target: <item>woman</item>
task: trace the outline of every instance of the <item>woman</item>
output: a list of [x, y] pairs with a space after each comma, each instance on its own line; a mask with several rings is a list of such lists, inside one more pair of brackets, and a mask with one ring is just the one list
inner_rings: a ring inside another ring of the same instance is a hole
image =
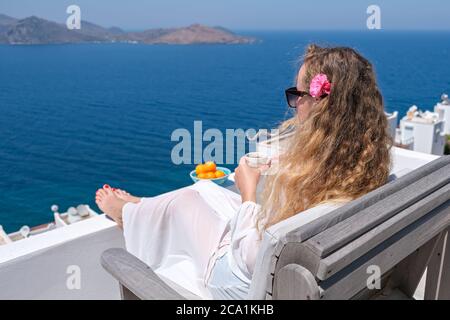
[[261, 174], [260, 170], [250, 168], [242, 158], [235, 172], [235, 181], [240, 192], [240, 196], [209, 181], [201, 181], [189, 187], [151, 198], [137, 198], [121, 190], [99, 189], [95, 200], [101, 209], [123, 227], [127, 249], [159, 273], [193, 289], [195, 283], [203, 296], [219, 299], [244, 299], [248, 291], [263, 230], [275, 224], [316, 206], [328, 206], [334, 208], [359, 197], [381, 186], [387, 181], [390, 169], [390, 151], [391, 143], [381, 95], [377, 86], [373, 67], [366, 59], [350, 48], [322, 48], [311, 44], [307, 50], [296, 80], [296, 87], [285, 90], [289, 106], [297, 110], [297, 115], [280, 125], [281, 135], [290, 132], [287, 151], [280, 156], [278, 170], [266, 179], [261, 205], [256, 203], [256, 188]]

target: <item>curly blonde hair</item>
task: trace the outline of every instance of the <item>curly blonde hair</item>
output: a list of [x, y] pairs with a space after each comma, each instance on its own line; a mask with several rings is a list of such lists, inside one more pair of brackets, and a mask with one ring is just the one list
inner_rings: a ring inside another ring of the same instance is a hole
[[275, 175], [268, 175], [262, 197], [262, 209], [257, 218], [258, 229], [265, 229], [296, 214], [326, 202], [346, 202], [357, 198], [381, 186], [387, 182], [391, 166], [390, 151], [393, 142], [388, 130], [388, 122], [384, 111], [383, 100], [377, 85], [375, 74], [371, 63], [353, 49], [344, 47], [324, 48], [311, 44], [307, 49], [303, 60], [306, 70], [304, 87], [309, 88], [309, 84], [314, 76], [320, 73], [326, 74], [332, 85], [332, 93], [314, 105], [307, 119], [300, 124], [297, 115], [281, 124], [280, 133], [288, 128], [294, 128], [295, 132], [289, 139], [287, 151], [280, 157], [278, 169]]

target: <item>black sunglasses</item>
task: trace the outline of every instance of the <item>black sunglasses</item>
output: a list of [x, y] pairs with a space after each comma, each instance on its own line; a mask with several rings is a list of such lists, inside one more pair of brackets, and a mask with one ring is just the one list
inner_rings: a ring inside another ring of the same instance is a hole
[[303, 91], [298, 91], [296, 87], [291, 87], [285, 91], [287, 102], [290, 108], [297, 108], [297, 103], [298, 99], [303, 97], [307, 95], [310, 95], [309, 92]]

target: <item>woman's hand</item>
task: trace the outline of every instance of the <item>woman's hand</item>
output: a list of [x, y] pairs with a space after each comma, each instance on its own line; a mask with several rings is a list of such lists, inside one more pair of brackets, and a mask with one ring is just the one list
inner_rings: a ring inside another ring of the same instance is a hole
[[239, 165], [235, 171], [235, 183], [241, 194], [242, 202], [251, 201], [256, 203], [256, 190], [261, 174], [261, 169], [257, 168], [253, 168], [248, 165], [244, 156], [240, 160]]

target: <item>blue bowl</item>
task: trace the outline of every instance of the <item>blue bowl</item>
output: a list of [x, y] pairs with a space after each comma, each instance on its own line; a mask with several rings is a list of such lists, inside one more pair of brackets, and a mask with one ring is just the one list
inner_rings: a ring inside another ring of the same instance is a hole
[[223, 177], [212, 179], [200, 179], [198, 178], [195, 170], [191, 171], [190, 174], [191, 179], [195, 182], [199, 181], [200, 180], [207, 180], [212, 181], [217, 184], [223, 184], [228, 178], [231, 173], [231, 170], [227, 168], [221, 167], [217, 167], [216, 170], [225, 172], [223, 173], [226, 175]]

